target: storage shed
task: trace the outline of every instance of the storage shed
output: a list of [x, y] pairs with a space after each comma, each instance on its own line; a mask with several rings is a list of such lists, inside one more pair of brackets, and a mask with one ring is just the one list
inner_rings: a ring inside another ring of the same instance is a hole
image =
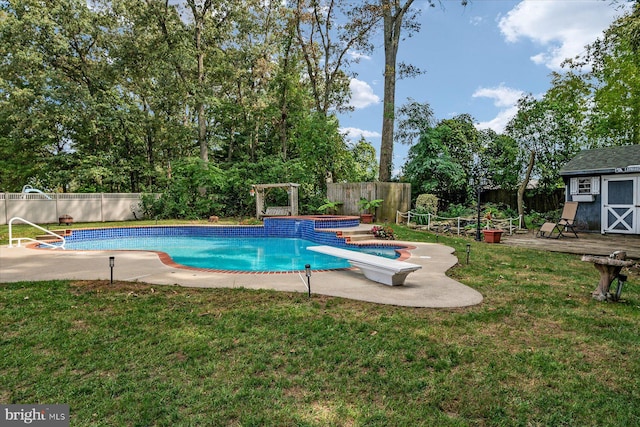
[[580, 202], [576, 218], [577, 224], [589, 230], [603, 233], [640, 234], [640, 145], [623, 146], [584, 150], [579, 153], [562, 168], [560, 172], [566, 186], [567, 200]]

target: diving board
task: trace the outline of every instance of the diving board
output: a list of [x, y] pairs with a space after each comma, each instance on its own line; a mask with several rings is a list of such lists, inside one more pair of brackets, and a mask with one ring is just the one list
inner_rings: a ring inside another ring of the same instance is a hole
[[330, 246], [311, 246], [306, 249], [316, 252], [348, 260], [351, 265], [360, 269], [367, 278], [373, 281], [392, 286], [403, 285], [408, 274], [423, 267], [419, 265], [378, 256], [339, 248]]

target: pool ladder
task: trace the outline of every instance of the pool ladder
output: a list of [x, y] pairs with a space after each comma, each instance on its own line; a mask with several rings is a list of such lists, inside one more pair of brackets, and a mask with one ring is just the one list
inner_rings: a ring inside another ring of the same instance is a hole
[[[53, 249], [59, 249], [57, 248], [65, 249], [66, 240], [63, 235], [58, 234], [37, 225], [32, 223], [29, 221], [19, 217], [12, 217], [9, 222], [9, 248], [13, 248], [13, 242], [16, 241], [17, 243], [17, 247], [21, 247], [22, 241], [29, 241], [39, 243], [46, 246], [50, 247]], [[61, 240], [61, 244], [59, 245], [27, 237], [14, 238], [12, 235], [12, 226], [14, 221], [20, 221], [38, 229], [56, 238]]]

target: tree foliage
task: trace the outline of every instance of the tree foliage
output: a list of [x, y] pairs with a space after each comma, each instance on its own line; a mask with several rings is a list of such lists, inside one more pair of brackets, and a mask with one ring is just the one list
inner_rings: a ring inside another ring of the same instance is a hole
[[[631, 8], [605, 31], [603, 37], [585, 48], [584, 54], [566, 61], [567, 72], [551, 74], [551, 87], [540, 99], [528, 94], [519, 100], [517, 113], [506, 128], [506, 139], [491, 138], [494, 142], [487, 147], [496, 155], [502, 146], [502, 155], [491, 166], [504, 183], [511, 184], [514, 177], [501, 166], [512, 163], [518, 176], [518, 209], [520, 214], [524, 213], [523, 198], [525, 189], [532, 179], [536, 179], [538, 191], [548, 191], [563, 185], [559, 173], [563, 165], [581, 149], [615, 145], [638, 144], [640, 125], [640, 58], [639, 51], [640, 3], [636, 1]], [[517, 149], [511, 143], [515, 141]]]
[[430, 193], [435, 195], [446, 203], [465, 203], [469, 201], [473, 167], [474, 157], [480, 150], [479, 141], [479, 131], [475, 129], [470, 115], [461, 115], [450, 119], [445, 119], [440, 121], [434, 126], [420, 132], [419, 141], [409, 149], [408, 160], [403, 169], [404, 179], [412, 183], [412, 190], [413, 194]]
[[507, 135], [518, 142], [518, 148], [517, 164], [525, 165], [523, 169], [519, 169], [520, 181], [518, 192], [518, 210], [520, 215], [524, 215], [524, 192], [533, 177], [538, 179], [538, 190], [549, 191], [562, 185], [559, 173], [560, 168], [575, 155], [580, 148], [581, 135], [580, 128], [584, 117], [574, 103], [561, 99], [555, 91], [551, 90], [541, 99], [536, 99], [530, 94], [526, 95], [519, 100], [517, 115], [508, 123], [506, 131]]
[[[395, 111], [395, 81], [405, 73], [416, 75], [420, 70], [396, 62], [400, 41], [421, 28], [414, 0], [290, 0], [283, 2], [206, 0], [177, 2], [162, 0], [7, 0], [0, 3], [0, 191], [18, 191], [27, 183], [49, 191], [79, 191], [164, 192], [174, 199], [157, 206], [161, 215], [192, 215], [179, 210], [181, 204], [195, 215], [216, 214], [247, 215], [254, 209], [247, 193], [251, 183], [292, 181], [301, 183], [301, 209], [310, 211], [321, 203], [328, 181], [389, 180], [394, 140], [412, 145], [404, 172], [415, 193], [433, 193], [447, 202], [463, 203], [469, 199], [472, 169], [478, 160], [497, 184], [510, 189], [537, 178], [543, 189], [560, 185], [558, 170], [579, 148], [640, 143], [640, 2], [636, 2], [581, 56], [567, 61], [568, 72], [552, 74], [551, 89], [542, 97], [524, 96], [505, 135], [476, 130], [468, 114], [436, 122], [428, 104], [411, 101]], [[349, 109], [348, 90], [354, 51], [367, 54], [372, 48], [370, 36], [378, 29], [383, 33], [385, 48], [383, 137], [377, 175], [374, 148], [365, 140], [349, 145], [340, 132], [335, 112]]]
[[565, 64], [571, 71], [563, 76], [556, 76], [553, 87], [555, 91], [563, 93], [581, 103], [586, 116], [583, 128], [585, 146], [594, 147], [617, 145], [640, 144], [640, 2], [635, 1], [631, 7], [605, 31], [602, 37], [586, 47], [585, 53], [575, 58], [568, 59]]
[[[246, 194], [251, 183], [292, 181], [301, 183], [301, 206], [309, 206], [322, 197], [327, 179], [371, 178], [369, 145], [348, 146], [340, 131], [334, 112], [347, 107], [349, 64], [347, 49], [370, 50], [366, 35], [376, 21], [368, 18], [373, 11], [341, 0], [330, 1], [336, 8], [327, 12], [318, 1], [279, 2], [214, 0], [175, 2], [160, 0], [68, 0], [11, 0], [0, 3], [0, 191], [17, 191], [27, 183], [52, 191], [78, 191], [163, 192], [167, 196], [153, 203], [155, 214], [175, 216], [222, 214], [245, 215], [254, 210], [249, 201], [235, 195]], [[348, 18], [342, 26], [335, 26], [336, 13]], [[365, 161], [365, 167], [353, 161], [354, 157]]]
[[306, 67], [306, 77], [309, 83], [315, 104], [316, 111], [326, 115], [333, 110], [349, 110], [348, 99], [350, 95], [348, 65], [359, 61], [360, 56], [351, 55], [354, 51], [365, 55], [373, 50], [369, 37], [379, 18], [375, 6], [366, 2], [360, 4], [342, 0], [294, 0], [293, 17], [297, 39]]

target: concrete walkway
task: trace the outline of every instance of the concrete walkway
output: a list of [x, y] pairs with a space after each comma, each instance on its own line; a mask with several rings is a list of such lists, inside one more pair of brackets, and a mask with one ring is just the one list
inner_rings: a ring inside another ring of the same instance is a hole
[[[158, 253], [138, 251], [65, 251], [2, 246], [0, 250], [0, 283], [23, 281], [40, 281], [61, 279], [80, 280], [110, 280], [109, 256], [115, 256], [114, 281], [137, 281], [152, 284], [208, 288], [216, 287], [262, 289], [306, 293], [306, 277], [297, 273], [218, 273], [192, 269], [171, 267], [161, 262]], [[407, 262], [422, 265], [422, 269], [409, 274], [403, 286], [392, 287], [370, 281], [357, 269], [311, 273], [311, 293], [391, 305], [416, 307], [447, 308], [471, 306], [481, 303], [483, 298], [480, 293], [446, 276], [445, 272], [458, 262], [453, 248], [436, 244], [403, 242], [414, 247]]]

